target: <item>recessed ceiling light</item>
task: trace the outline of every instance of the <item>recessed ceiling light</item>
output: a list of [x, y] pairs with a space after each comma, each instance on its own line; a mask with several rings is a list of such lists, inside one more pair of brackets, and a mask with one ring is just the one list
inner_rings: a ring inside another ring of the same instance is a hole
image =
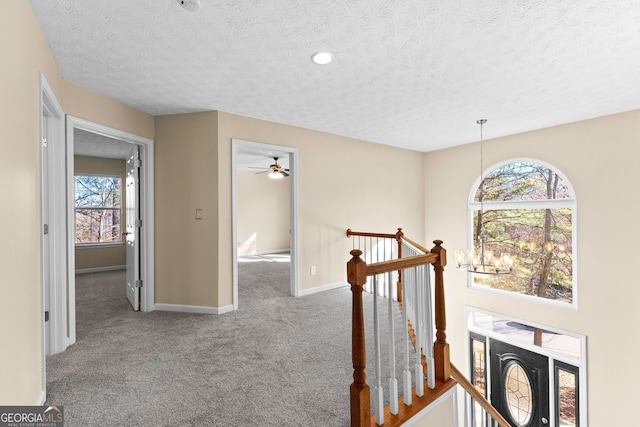
[[318, 53], [314, 53], [311, 57], [311, 60], [315, 63], [321, 65], [325, 65], [331, 62], [333, 58], [332, 54], [328, 52], [316, 52]]

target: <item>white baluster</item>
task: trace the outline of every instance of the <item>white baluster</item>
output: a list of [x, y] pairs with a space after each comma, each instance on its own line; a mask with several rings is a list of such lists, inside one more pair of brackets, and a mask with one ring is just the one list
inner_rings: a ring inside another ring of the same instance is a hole
[[[404, 403], [409, 406], [412, 405], [411, 377], [410, 364], [410, 350], [409, 333], [408, 329], [404, 335], [405, 345], [405, 368], [403, 372], [404, 387], [403, 389]], [[403, 322], [406, 328], [408, 328], [408, 318], [407, 314], [409, 310], [409, 307], [407, 295], [407, 289], [409, 285], [409, 280], [407, 270], [403, 270], [402, 275], [402, 282]]]
[[[389, 350], [390, 362], [389, 397], [390, 413], [396, 415], [398, 412], [398, 387], [396, 375], [395, 335], [394, 326], [393, 301], [392, 297], [389, 297], [387, 298], [388, 304], [388, 314], [389, 320], [388, 324], [389, 328]], [[389, 296], [391, 293], [391, 288], [392, 284], [391, 277], [391, 271], [387, 275], [389, 291]]]
[[425, 353], [428, 371], [427, 376], [427, 384], [430, 389], [435, 389], [435, 369], [433, 343], [434, 343], [434, 333], [433, 328], [434, 324], [433, 317], [434, 319], [432, 299], [431, 278], [429, 264], [423, 266], [425, 278], [425, 305], [426, 309], [425, 318], [425, 332], [426, 338], [425, 343], [426, 353]]
[[374, 407], [376, 423], [380, 425], [384, 423], [383, 392], [381, 380], [381, 367], [379, 327], [378, 308], [378, 277], [377, 275], [373, 277], [373, 306], [374, 328], [374, 349], [376, 384], [373, 390], [374, 398]]
[[415, 291], [414, 296], [415, 320], [416, 320], [414, 324], [416, 340], [416, 355], [415, 372], [416, 386], [415, 388], [417, 396], [424, 396], [424, 376], [423, 367], [421, 361], [421, 352], [420, 350], [422, 346], [421, 340], [422, 332], [420, 324], [420, 303], [419, 292], [420, 284], [418, 280], [416, 268], [412, 268], [412, 273], [415, 278]]

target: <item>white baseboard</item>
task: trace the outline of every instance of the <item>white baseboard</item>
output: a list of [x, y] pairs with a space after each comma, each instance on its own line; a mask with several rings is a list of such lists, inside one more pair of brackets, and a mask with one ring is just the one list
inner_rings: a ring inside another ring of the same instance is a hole
[[233, 311], [233, 305], [229, 305], [220, 307], [196, 306], [192, 305], [168, 304], [163, 304], [155, 303], [155, 310], [165, 311], [180, 312], [194, 313], [205, 314], [221, 314]]
[[298, 297], [314, 294], [320, 292], [336, 289], [345, 286], [349, 286], [347, 282], [338, 282], [336, 283], [330, 284], [312, 288], [306, 289], [302, 289], [298, 291]]
[[76, 269], [75, 272], [77, 274], [81, 274], [94, 273], [110, 271], [121, 270], [126, 270], [126, 265], [117, 265], [115, 266], [109, 266], [92, 268], [82, 269]]
[[274, 254], [289, 253], [290, 251], [290, 249], [279, 249], [275, 250], [270, 250], [266, 251], [256, 252], [255, 255], [265, 255]]

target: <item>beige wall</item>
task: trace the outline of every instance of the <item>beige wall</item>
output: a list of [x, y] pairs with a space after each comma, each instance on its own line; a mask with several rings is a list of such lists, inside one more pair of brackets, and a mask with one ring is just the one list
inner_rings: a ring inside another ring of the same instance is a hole
[[[299, 204], [300, 290], [344, 281], [351, 242], [344, 237], [346, 229], [393, 232], [400, 225], [412, 236], [423, 236], [424, 185], [422, 181], [422, 157], [413, 152], [222, 112], [206, 112], [156, 117], [156, 303], [162, 303], [222, 307], [232, 305], [231, 139], [235, 138], [297, 148], [299, 160]], [[195, 220], [196, 208], [204, 209], [204, 220]], [[396, 208], [402, 200], [410, 206], [406, 211]], [[317, 275], [310, 276], [311, 265], [317, 266]], [[413, 180], [413, 185], [404, 185], [409, 180]], [[393, 166], [388, 163], [389, 159], [394, 159]]]
[[0, 210], [1, 235], [4, 241], [12, 244], [0, 246], [0, 338], [3, 344], [0, 348], [0, 405], [18, 404], [31, 405], [38, 403], [42, 393], [42, 313], [40, 260], [40, 183], [39, 124], [40, 118], [38, 72], [43, 73], [66, 113], [153, 139], [153, 117], [63, 80], [28, 2], [6, 2], [0, 17], [0, 27], [6, 36], [0, 37], [0, 44], [2, 77], [0, 81], [0, 127], [2, 134], [0, 141], [0, 183], [0, 195], [4, 205], [12, 208]]
[[[218, 247], [217, 242], [218, 219], [217, 206], [217, 112], [207, 112], [156, 117], [155, 164], [155, 253], [156, 303], [162, 303], [218, 307], [217, 294]], [[196, 220], [196, 209], [203, 209], [203, 219]], [[230, 184], [231, 174], [222, 178]]]
[[119, 130], [154, 140], [154, 117], [69, 81], [64, 80], [63, 98], [59, 99], [66, 114], [87, 120]]
[[0, 247], [0, 359], [0, 405], [18, 404], [35, 405], [41, 391], [42, 371], [42, 325], [40, 254], [39, 97], [38, 71], [42, 71], [58, 98], [62, 93], [62, 78], [27, 1], [6, 2], [0, 15], [0, 26], [3, 35], [0, 39], [0, 70], [0, 133], [0, 197], [4, 208], [0, 212], [0, 233], [3, 243]]
[[[345, 281], [351, 243], [344, 235], [347, 228], [362, 231], [394, 232], [397, 227], [403, 227], [409, 236], [424, 236], [424, 184], [422, 180], [422, 156], [415, 152], [261, 120], [220, 112], [218, 132], [218, 157], [219, 232], [218, 249], [219, 253], [218, 288], [220, 305], [232, 304], [231, 262], [231, 186], [228, 178], [231, 172], [231, 138], [298, 148], [299, 274], [299, 288], [303, 290]], [[317, 266], [317, 275], [310, 276], [310, 266]], [[399, 209], [403, 203], [408, 209]]]
[[290, 246], [290, 182], [288, 178], [277, 180], [268, 179], [267, 174], [256, 174], [256, 171], [240, 170], [236, 174], [237, 193], [236, 197], [237, 215], [237, 230], [239, 253], [241, 249], [248, 250], [247, 254], [284, 250], [288, 250]]
[[[640, 111], [629, 112], [487, 141], [484, 145], [484, 164], [488, 170], [492, 164], [515, 158], [533, 158], [549, 163], [564, 173], [572, 184], [577, 198], [577, 295], [578, 309], [564, 308], [466, 287], [466, 274], [453, 268], [451, 260], [445, 273], [448, 335], [454, 363], [460, 368], [467, 367], [466, 354], [464, 305], [469, 305], [569, 331], [586, 335], [588, 344], [589, 418], [590, 425], [628, 425], [628, 408], [635, 406], [637, 393], [635, 385], [640, 379], [635, 360], [640, 347], [635, 326], [640, 322], [640, 288], [634, 270], [623, 264], [628, 254], [634, 254], [640, 235], [640, 223], [637, 219], [640, 203], [636, 188], [640, 178]], [[466, 246], [466, 204], [471, 187], [478, 174], [479, 144], [473, 144], [424, 154], [425, 171], [429, 171], [429, 177], [425, 177], [426, 205], [426, 235], [442, 238], [449, 251]]]
[[[90, 247], [84, 246], [76, 247], [75, 252], [75, 266], [77, 270], [91, 269], [105, 267], [122, 266], [126, 265], [126, 246], [123, 244], [115, 246], [106, 246]], [[112, 159], [81, 156], [74, 156], [74, 162], [75, 174], [120, 176], [122, 185], [121, 198], [122, 212], [120, 213], [124, 216], [124, 208], [126, 205], [126, 191], [124, 191], [124, 186], [126, 178], [126, 161], [122, 159]]]
[[[435, 407], [430, 408], [430, 411], [425, 415], [415, 420], [411, 427], [456, 427], [455, 420], [455, 405], [454, 396], [450, 395]], [[459, 425], [464, 425], [464, 423], [460, 421]]]

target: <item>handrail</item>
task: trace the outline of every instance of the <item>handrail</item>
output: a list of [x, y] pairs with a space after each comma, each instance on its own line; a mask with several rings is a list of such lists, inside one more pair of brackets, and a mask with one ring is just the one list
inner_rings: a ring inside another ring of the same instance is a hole
[[367, 265], [366, 274], [370, 276], [390, 272], [401, 269], [405, 269], [427, 264], [431, 264], [437, 261], [438, 257], [436, 254], [426, 253], [428, 254], [416, 256], [397, 259], [370, 264]]
[[403, 235], [402, 238], [402, 239], [416, 248], [426, 253], [428, 253], [431, 251], [430, 250], [410, 239]]
[[451, 364], [451, 375], [458, 383], [487, 413], [502, 427], [512, 427], [504, 418], [486, 399], [464, 375], [454, 364]]
[[[394, 271], [398, 271], [398, 302], [401, 302], [400, 295], [403, 286], [401, 276], [403, 270], [427, 264], [433, 264], [435, 275], [435, 292], [434, 303], [435, 307], [436, 339], [434, 343], [434, 358], [435, 376], [438, 381], [449, 384], [450, 378], [457, 382], [490, 417], [502, 427], [511, 427], [504, 418], [454, 365], [450, 362], [449, 345], [446, 341], [446, 318], [444, 296], [443, 271], [446, 264], [446, 250], [441, 246], [442, 241], [436, 239], [434, 248], [429, 250], [418, 243], [404, 236], [400, 227], [396, 234], [357, 232], [347, 229], [347, 237], [355, 236], [394, 239], [398, 242], [398, 258], [369, 264], [360, 259], [361, 251], [356, 249], [351, 251], [352, 259], [346, 266], [352, 290], [354, 307], [352, 353], [354, 370], [354, 382], [351, 386], [351, 404], [352, 426], [369, 425], [365, 417], [369, 410], [369, 390], [364, 372], [366, 357], [364, 353], [364, 325], [362, 315], [362, 286], [369, 276], [373, 276]], [[413, 247], [424, 254], [402, 258], [402, 242]], [[409, 333], [415, 349], [416, 341], [413, 326], [409, 321]], [[425, 365], [425, 354], [420, 358]], [[397, 417], [394, 422], [400, 421]]]
[[[433, 250], [423, 250], [421, 246], [405, 238], [401, 228], [396, 234], [371, 233], [347, 231], [347, 237], [358, 236], [382, 238], [394, 238], [398, 243], [398, 259], [384, 261], [368, 264], [361, 258], [363, 252], [358, 249], [354, 249], [349, 253], [353, 256], [347, 264], [347, 270], [348, 282], [351, 286], [353, 301], [352, 324], [352, 344], [353, 382], [350, 388], [351, 404], [351, 426], [369, 426], [370, 402], [370, 388], [366, 381], [365, 369], [366, 365], [366, 357], [362, 292], [368, 276], [375, 276], [379, 274], [398, 271], [400, 276], [403, 270], [419, 266], [432, 264], [435, 277], [434, 302], [433, 314], [436, 328], [435, 340], [432, 353], [435, 371], [432, 378], [441, 385], [451, 385], [449, 346], [446, 340], [446, 322], [443, 273], [446, 262], [446, 251], [442, 246], [442, 240], [435, 240]], [[401, 254], [403, 239], [421, 250], [425, 254], [403, 258]], [[378, 387], [378, 407], [382, 401], [381, 391]], [[415, 374], [421, 378], [423, 373], [419, 369]], [[423, 390], [416, 394], [422, 396]]]
[[[347, 237], [355, 236], [368, 237], [388, 238], [395, 239], [397, 236], [397, 234], [374, 233], [370, 232], [357, 232], [350, 230], [352, 229], [347, 229], [346, 232]], [[402, 229], [397, 229], [400, 230]]]

